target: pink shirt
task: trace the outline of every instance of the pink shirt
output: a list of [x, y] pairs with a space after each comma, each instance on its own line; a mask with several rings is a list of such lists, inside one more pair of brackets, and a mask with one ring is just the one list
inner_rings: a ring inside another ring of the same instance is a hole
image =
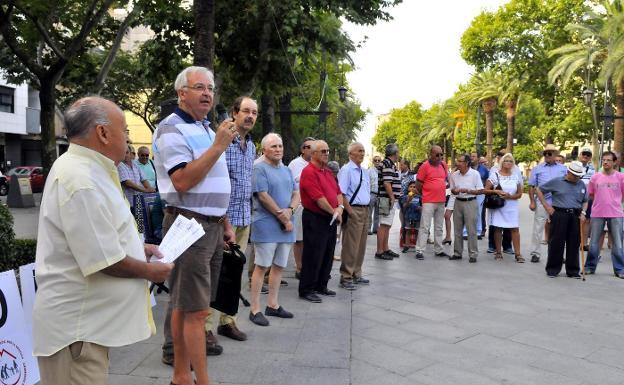
[[418, 170], [417, 176], [417, 180], [422, 183], [422, 203], [444, 203], [446, 200], [446, 184], [448, 173], [446, 165], [441, 162], [436, 166], [432, 166], [429, 161], [425, 161]]
[[596, 172], [591, 178], [588, 187], [589, 194], [594, 194], [591, 216], [599, 218], [605, 218], [624, 217], [624, 212], [622, 209], [622, 197], [624, 193], [624, 174], [615, 171], [612, 175], [607, 175], [602, 172]]

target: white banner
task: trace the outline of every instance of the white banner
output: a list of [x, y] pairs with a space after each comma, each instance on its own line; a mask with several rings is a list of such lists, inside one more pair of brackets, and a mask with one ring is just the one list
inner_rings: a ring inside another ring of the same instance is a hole
[[20, 285], [22, 296], [22, 303], [26, 329], [31, 336], [32, 326], [32, 313], [34, 305], [36, 286], [34, 266], [34, 263], [30, 263], [19, 267]]
[[23, 311], [14, 271], [10, 270], [0, 273], [0, 384], [15, 385], [32, 385], [39, 381], [39, 372], [37, 362], [32, 353], [31, 329], [26, 329]]

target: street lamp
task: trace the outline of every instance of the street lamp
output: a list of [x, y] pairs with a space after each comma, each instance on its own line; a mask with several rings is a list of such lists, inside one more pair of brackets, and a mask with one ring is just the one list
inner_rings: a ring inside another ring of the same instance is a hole
[[587, 88], [585, 88], [582, 93], [585, 104], [590, 107], [592, 106], [593, 99], [594, 95], [594, 91], [593, 88], [589, 87]]
[[338, 87], [339, 98], [341, 102], [345, 102], [346, 98], [347, 90], [348, 89], [343, 86], [342, 85]]

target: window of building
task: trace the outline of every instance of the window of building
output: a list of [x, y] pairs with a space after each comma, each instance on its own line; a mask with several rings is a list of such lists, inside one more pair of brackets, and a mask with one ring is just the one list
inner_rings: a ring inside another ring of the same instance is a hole
[[14, 97], [15, 89], [8, 87], [0, 86], [0, 112], [14, 113]]

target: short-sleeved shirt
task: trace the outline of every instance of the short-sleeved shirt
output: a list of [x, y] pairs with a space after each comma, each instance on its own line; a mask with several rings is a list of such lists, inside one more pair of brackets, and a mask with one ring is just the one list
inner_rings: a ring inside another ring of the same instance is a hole
[[[142, 187], [142, 183], [146, 178], [141, 169], [134, 164], [134, 162], [131, 162], [131, 166], [129, 166], [124, 162], [120, 162], [117, 167], [119, 175], [120, 182], [130, 181]], [[133, 196], [140, 192], [129, 187], [122, 185], [122, 189], [129, 203], [133, 205]]]
[[244, 151], [241, 146], [241, 142], [240, 138], [235, 138], [225, 151], [227, 164], [231, 186], [231, 193], [227, 213], [228, 219], [232, 225], [241, 227], [248, 226], [251, 222], [252, 173], [254, 160], [256, 155], [256, 148], [249, 134], [245, 139], [246, 147]]
[[538, 187], [544, 193], [552, 193], [552, 207], [575, 209], [580, 209], [583, 203], [587, 201], [588, 196], [587, 192], [587, 188], [583, 182], [579, 180], [576, 184], [568, 181], [563, 177], [556, 177]]
[[[586, 187], [589, 183], [591, 178], [595, 173], [595, 169], [592, 163], [588, 162], [587, 164], [583, 166], [585, 173], [581, 178], [581, 179], [586, 185]], [[593, 213], [593, 209], [592, 207], [592, 211]]]
[[296, 184], [298, 189], [301, 175], [303, 169], [310, 163], [301, 157], [303, 156], [299, 156], [291, 161], [288, 166], [289, 170], [290, 169]]
[[176, 190], [170, 178], [175, 171], [200, 158], [213, 144], [216, 136], [207, 120], [197, 121], [185, 111], [178, 108], [173, 113], [161, 121], [153, 136], [153, 143], [154, 163], [156, 167], [159, 192], [166, 205], [187, 209], [207, 216], [223, 216], [226, 212], [229, 204], [231, 187], [226, 161], [225, 152], [221, 155], [204, 178], [200, 182], [185, 193], [181, 193]]
[[156, 174], [155, 167], [152, 160], [148, 160], [147, 164], [143, 164], [140, 162], [135, 160], [135, 164], [141, 171], [145, 177], [145, 178], [149, 183], [151, 187], [156, 188], [157, 185], [156, 180]]
[[378, 179], [378, 172], [377, 168], [373, 166], [368, 169], [368, 173], [370, 178], [370, 185], [371, 193], [373, 194], [377, 194], [379, 190]]
[[483, 184], [485, 184], [485, 183], [489, 176], [490, 170], [489, 172], [488, 168], [481, 164], [479, 164], [475, 170], [479, 173]]
[[[338, 179], [340, 188], [344, 195], [347, 201], [351, 202], [352, 197], [353, 199], [351, 204], [356, 205], [368, 205], [370, 201], [370, 179], [368, 174], [368, 170], [357, 165], [351, 160], [341, 168], [338, 174]], [[360, 186], [357, 195], [353, 198], [354, 194], [359, 184]]]
[[[538, 165], [532, 170], [528, 180], [528, 185], [535, 187], [541, 187], [545, 183], [552, 179], [565, 176], [567, 172], [567, 167], [561, 164], [555, 163], [550, 164], [543, 162]], [[552, 202], [551, 194], [545, 194], [545, 198], [548, 203]]]
[[[453, 189], [455, 188], [462, 189], [479, 190], [483, 188], [483, 185], [479, 173], [475, 170], [469, 167], [465, 174], [462, 174], [459, 170], [455, 171], [451, 174], [450, 181], [450, 188]], [[461, 193], [456, 195], [460, 198], [466, 198], [475, 197], [474, 194]]]
[[33, 309], [33, 336], [35, 356], [49, 356], [77, 341], [86, 341], [109, 347], [128, 345], [145, 339], [155, 332], [148, 292], [147, 280], [135, 278], [116, 278], [101, 271], [127, 257], [145, 261], [144, 249], [135, 225], [135, 221], [123, 196], [117, 170], [112, 160], [95, 151], [72, 143], [67, 150], [53, 165], [47, 178], [40, 208], [35, 268], [38, 288]]
[[440, 162], [437, 166], [433, 166], [430, 161], [425, 161], [418, 170], [417, 179], [422, 185], [422, 203], [442, 203], [446, 202], [446, 184], [448, 173], [447, 167], [444, 163]]
[[385, 158], [382, 163], [381, 170], [381, 177], [379, 180], [379, 191], [378, 193], [380, 197], [389, 197], [385, 188], [384, 185], [387, 181], [391, 183], [392, 191], [395, 199], [399, 199], [401, 192], [401, 182], [400, 178], [399, 173], [394, 162], [390, 158]]
[[624, 212], [622, 209], [622, 199], [624, 192], [624, 174], [614, 171], [611, 175], [607, 175], [602, 172], [595, 173], [591, 178], [588, 185], [588, 192], [594, 196], [591, 213], [592, 217], [601, 218], [609, 218], [624, 217]]
[[342, 193], [335, 179], [331, 170], [327, 168], [320, 168], [311, 162], [302, 171], [300, 182], [300, 191], [302, 206], [306, 209], [319, 214], [328, 215], [330, 214], [318, 207], [316, 201], [324, 196], [332, 208], [338, 207], [338, 195]]
[[290, 169], [281, 163], [277, 166], [264, 162], [260, 162], [253, 167], [253, 185], [254, 199], [251, 229], [251, 241], [263, 243], [271, 242], [284, 243], [290, 243], [295, 242], [295, 231], [286, 232], [280, 227], [280, 223], [276, 216], [265, 208], [257, 197], [255, 193], [262, 192], [266, 192], [274, 201], [278, 207], [283, 208], [289, 207], [292, 197], [293, 191], [296, 191], [296, 185]]

